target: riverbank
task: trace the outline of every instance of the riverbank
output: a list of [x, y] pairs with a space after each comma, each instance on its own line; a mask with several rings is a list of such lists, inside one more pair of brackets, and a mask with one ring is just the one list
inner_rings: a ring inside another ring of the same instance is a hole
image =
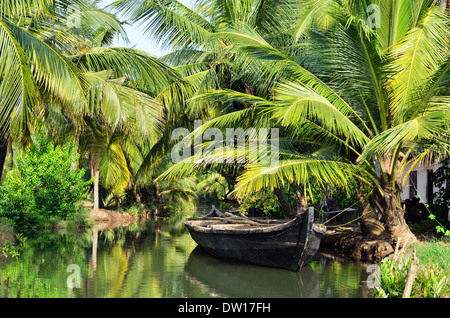
[[16, 242], [15, 236], [14, 229], [13, 225], [8, 222], [4, 220], [0, 220], [0, 259], [14, 253], [16, 249], [15, 248], [15, 240]]
[[89, 212], [99, 230], [103, 230], [111, 228], [114, 228], [118, 226], [126, 226], [139, 220], [138, 216], [134, 216], [129, 214], [125, 212], [121, 213], [115, 211], [103, 209], [99, 209], [95, 212], [93, 209]]
[[356, 261], [366, 263], [371, 262], [371, 263], [380, 261], [394, 252], [394, 250], [391, 243], [392, 241], [389, 236], [371, 237], [364, 237], [359, 227], [355, 226], [344, 226], [342, 227], [338, 227], [331, 230], [327, 230], [322, 239], [320, 248], [323, 252]]
[[[364, 263], [379, 263], [383, 258], [391, 257], [394, 253], [394, 249], [392, 241], [388, 235], [377, 237], [364, 237], [358, 226], [348, 226], [346, 227], [338, 227], [331, 230], [327, 230], [322, 239], [320, 248], [321, 252], [330, 255], [336, 256], [341, 258]], [[420, 260], [421, 264], [434, 265], [444, 268], [448, 268], [450, 263], [450, 240], [443, 238], [437, 238], [433, 236], [426, 236], [420, 233], [416, 233], [417, 241], [410, 247], [416, 247], [417, 251], [417, 255]]]

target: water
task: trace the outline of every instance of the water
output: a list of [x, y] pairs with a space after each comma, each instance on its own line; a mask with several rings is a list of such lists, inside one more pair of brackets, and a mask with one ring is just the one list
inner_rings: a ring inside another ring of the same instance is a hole
[[368, 275], [359, 264], [340, 262], [317, 257], [307, 266], [296, 272], [223, 261], [210, 256], [202, 252], [184, 229], [182, 219], [173, 218], [168, 220], [159, 220], [101, 231], [94, 230], [83, 234], [77, 233], [52, 234], [42, 235], [38, 240], [29, 240], [20, 256], [15, 259], [0, 260], [0, 297], [25, 298], [50, 297], [90, 298], [117, 297], [133, 298], [146, 297], [156, 298], [203, 297], [248, 297], [252, 298], [277, 297], [343, 297], [347, 298], [372, 297], [372, 291], [368, 289], [365, 281]]

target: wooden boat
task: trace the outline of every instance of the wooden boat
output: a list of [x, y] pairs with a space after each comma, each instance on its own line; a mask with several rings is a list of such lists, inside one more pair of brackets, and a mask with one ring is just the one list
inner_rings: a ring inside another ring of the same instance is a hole
[[226, 213], [219, 217], [213, 217], [209, 216], [197, 218], [190, 218], [186, 220], [185, 224], [195, 242], [206, 252], [216, 257], [254, 264], [298, 271], [302, 266], [306, 265], [318, 250], [321, 238], [326, 229], [313, 223], [314, 215], [313, 209], [309, 208], [305, 213], [298, 215], [294, 220], [273, 220], [241, 217]]

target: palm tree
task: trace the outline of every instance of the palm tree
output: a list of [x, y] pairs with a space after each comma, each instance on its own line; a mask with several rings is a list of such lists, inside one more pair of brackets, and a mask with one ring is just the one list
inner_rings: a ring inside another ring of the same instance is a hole
[[[282, 160], [272, 173], [260, 174], [262, 166], [259, 162], [248, 164], [235, 190], [236, 195], [243, 196], [265, 187], [278, 187], [295, 183], [310, 184], [312, 180], [320, 185], [330, 184], [346, 187], [351, 176], [359, 186], [358, 197], [361, 211], [370, 211], [369, 196], [376, 210], [384, 217], [387, 229], [395, 241], [403, 243], [412, 235], [405, 221], [400, 195], [413, 167], [426, 161], [438, 160], [448, 154], [450, 61], [448, 44], [450, 38], [449, 17], [436, 6], [436, 1], [423, 1], [412, 6], [410, 2], [401, 0], [361, 2], [331, 0], [327, 1], [301, 1], [302, 7], [294, 24], [276, 36], [270, 37], [258, 28], [241, 23], [225, 24], [224, 29], [214, 29], [216, 39], [232, 48], [231, 55], [235, 64], [243, 67], [236, 73], [245, 75], [247, 83], [252, 83], [252, 91], [218, 90], [202, 95], [208, 101], [245, 103], [254, 107], [232, 112], [211, 120], [207, 125], [242, 123], [255, 116], [267, 114], [292, 133], [295, 139], [310, 146], [302, 151], [280, 153]], [[165, 175], [180, 176], [188, 168], [181, 164], [169, 170]], [[177, 27], [179, 23], [173, 26], [179, 37], [190, 30]], [[375, 229], [379, 227], [370, 213], [364, 213], [375, 225]], [[372, 16], [374, 6], [379, 7], [378, 16]]]
[[[293, 128], [300, 139], [314, 141], [317, 147], [307, 154], [286, 156], [274, 174], [260, 174], [260, 163], [249, 164], [240, 179], [236, 193], [241, 196], [264, 187], [299, 181], [307, 182], [312, 174], [319, 182], [347, 185], [346, 175], [351, 175], [361, 184], [374, 189], [371, 196], [376, 209], [383, 215], [387, 229], [393, 238], [403, 243], [412, 235], [405, 221], [400, 195], [413, 167], [426, 161], [438, 160], [444, 156], [448, 156], [450, 58], [448, 45], [450, 37], [449, 16], [440, 11], [435, 1], [426, 1], [411, 8], [409, 1], [374, 1], [380, 8], [380, 28], [369, 28], [368, 2], [330, 1], [325, 7], [315, 2], [303, 11], [298, 22], [304, 24], [310, 14], [330, 17], [330, 23], [319, 31], [314, 19], [310, 22], [314, 32], [296, 33], [298, 43], [303, 47], [299, 55], [293, 55], [291, 49], [273, 47], [253, 29], [243, 28], [223, 32], [223, 37], [234, 44], [245, 58], [253, 58], [266, 66], [253, 75], [259, 78], [275, 72], [284, 74], [281, 80], [275, 84], [267, 101], [259, 98], [258, 105], [263, 106], [284, 126]], [[221, 91], [216, 96], [251, 101], [250, 97], [237, 92]]]
[[[98, 39], [105, 38], [110, 34], [125, 34], [120, 23], [114, 16], [97, 8], [89, 1], [63, 1], [45, 0], [43, 1], [18, 1], [0, 6], [0, 41], [2, 49], [0, 53], [0, 136], [0, 177], [2, 171], [7, 149], [7, 141], [9, 133], [14, 130], [14, 139], [29, 140], [31, 118], [39, 116], [47, 104], [55, 103], [75, 114], [83, 114], [87, 109], [88, 99], [89, 81], [78, 67], [69, 61], [66, 54], [80, 48], [85, 42], [87, 32]], [[80, 22], [80, 26], [68, 27], [69, 17], [76, 18]], [[76, 5], [76, 12], [69, 13], [70, 5]]]
[[[13, 54], [4, 51], [0, 52], [1, 59], [4, 96], [11, 96], [10, 100], [4, 100], [2, 107], [2, 127], [13, 135], [15, 140], [28, 140], [35, 122], [43, 122], [49, 136], [63, 142], [69, 138], [76, 138], [79, 152], [89, 155], [92, 176], [94, 180], [94, 207], [98, 208], [99, 197], [98, 192], [100, 182], [118, 198], [132, 182], [131, 170], [138, 164], [141, 150], [155, 143], [160, 137], [164, 122], [161, 103], [152, 98], [178, 78], [178, 73], [148, 53], [128, 48], [118, 48], [96, 47], [110, 44], [112, 37], [118, 34], [126, 38], [122, 25], [111, 13], [97, 7], [95, 2], [81, 0], [68, 2], [48, 0], [48, 6], [39, 7], [40, 3], [25, 2], [20, 10], [13, 6], [8, 8], [12, 13], [4, 15], [5, 25], [13, 31], [5, 34], [1, 41], [10, 40], [17, 47], [12, 47], [23, 60], [23, 70], [21, 74]], [[6, 144], [0, 157], [3, 168]], [[30, 90], [34, 99], [24, 99]], [[78, 21], [78, 25], [73, 26], [72, 19]], [[22, 86], [10, 84], [22, 82]]]
[[[227, 28], [244, 24], [257, 29], [266, 36], [276, 38], [277, 33], [284, 33], [288, 27], [288, 22], [292, 24], [296, 20], [291, 16], [292, 10], [297, 10], [298, 4], [294, 1], [261, 1], [257, 0], [241, 1], [195, 1], [194, 7], [190, 8], [178, 1], [169, 0], [165, 1], [150, 1], [140, 2], [125, 0], [119, 0], [114, 3], [114, 7], [124, 13], [132, 22], [141, 23], [145, 26], [147, 33], [167, 47], [172, 48], [173, 52], [160, 58], [180, 72], [195, 90], [186, 90], [186, 86], [176, 88], [169, 91], [169, 97], [177, 90], [182, 89], [183, 93], [178, 95], [182, 97], [181, 106], [176, 109], [171, 108], [169, 113], [176, 114], [177, 118], [176, 125], [166, 125], [169, 137], [171, 130], [177, 127], [191, 127], [194, 119], [202, 118], [204, 122], [221, 114], [237, 111], [244, 111], [249, 106], [244, 103], [234, 101], [217, 103], [211, 103], [204, 99], [194, 98], [212, 89], [227, 88], [248, 93], [252, 93], [259, 88], [261, 83], [251, 83], [247, 77], [247, 72], [241, 72], [245, 67], [242, 60], [235, 60], [231, 47], [227, 41], [217, 36], [218, 32]], [[238, 175], [239, 167], [231, 168], [225, 168], [220, 165], [211, 165], [202, 172], [219, 172], [226, 178], [229, 188], [234, 188], [235, 180]], [[186, 114], [182, 118], [184, 122], [179, 120], [179, 113]], [[292, 22], [287, 18], [292, 17]]]
[[91, 82], [88, 114], [76, 120], [80, 127], [76, 137], [79, 142], [79, 151], [88, 154], [91, 174], [94, 180], [94, 210], [99, 208], [99, 182], [113, 194], [116, 200], [116, 207], [119, 207], [119, 198], [127, 188], [135, 186], [137, 180], [133, 180], [137, 173], [145, 155], [142, 150], [149, 147], [145, 144], [154, 145], [161, 137], [165, 121], [161, 102], [153, 97], [164, 88], [177, 79], [178, 74], [169, 67], [147, 53], [138, 50], [121, 48], [106, 48], [101, 47], [90, 49], [83, 53], [70, 56], [70, 60], [82, 69]]

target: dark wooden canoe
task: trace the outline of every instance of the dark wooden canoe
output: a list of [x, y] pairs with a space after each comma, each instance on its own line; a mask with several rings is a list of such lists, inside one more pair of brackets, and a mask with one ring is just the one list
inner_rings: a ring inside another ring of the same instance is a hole
[[302, 266], [306, 265], [318, 250], [321, 237], [326, 230], [313, 223], [314, 216], [313, 209], [309, 209], [305, 213], [298, 215], [295, 219], [287, 221], [268, 221], [264, 224], [257, 220], [249, 218], [243, 223], [236, 217], [213, 217], [189, 218], [184, 222], [192, 237], [201, 248], [208, 253], [217, 257], [248, 263], [298, 271]]

